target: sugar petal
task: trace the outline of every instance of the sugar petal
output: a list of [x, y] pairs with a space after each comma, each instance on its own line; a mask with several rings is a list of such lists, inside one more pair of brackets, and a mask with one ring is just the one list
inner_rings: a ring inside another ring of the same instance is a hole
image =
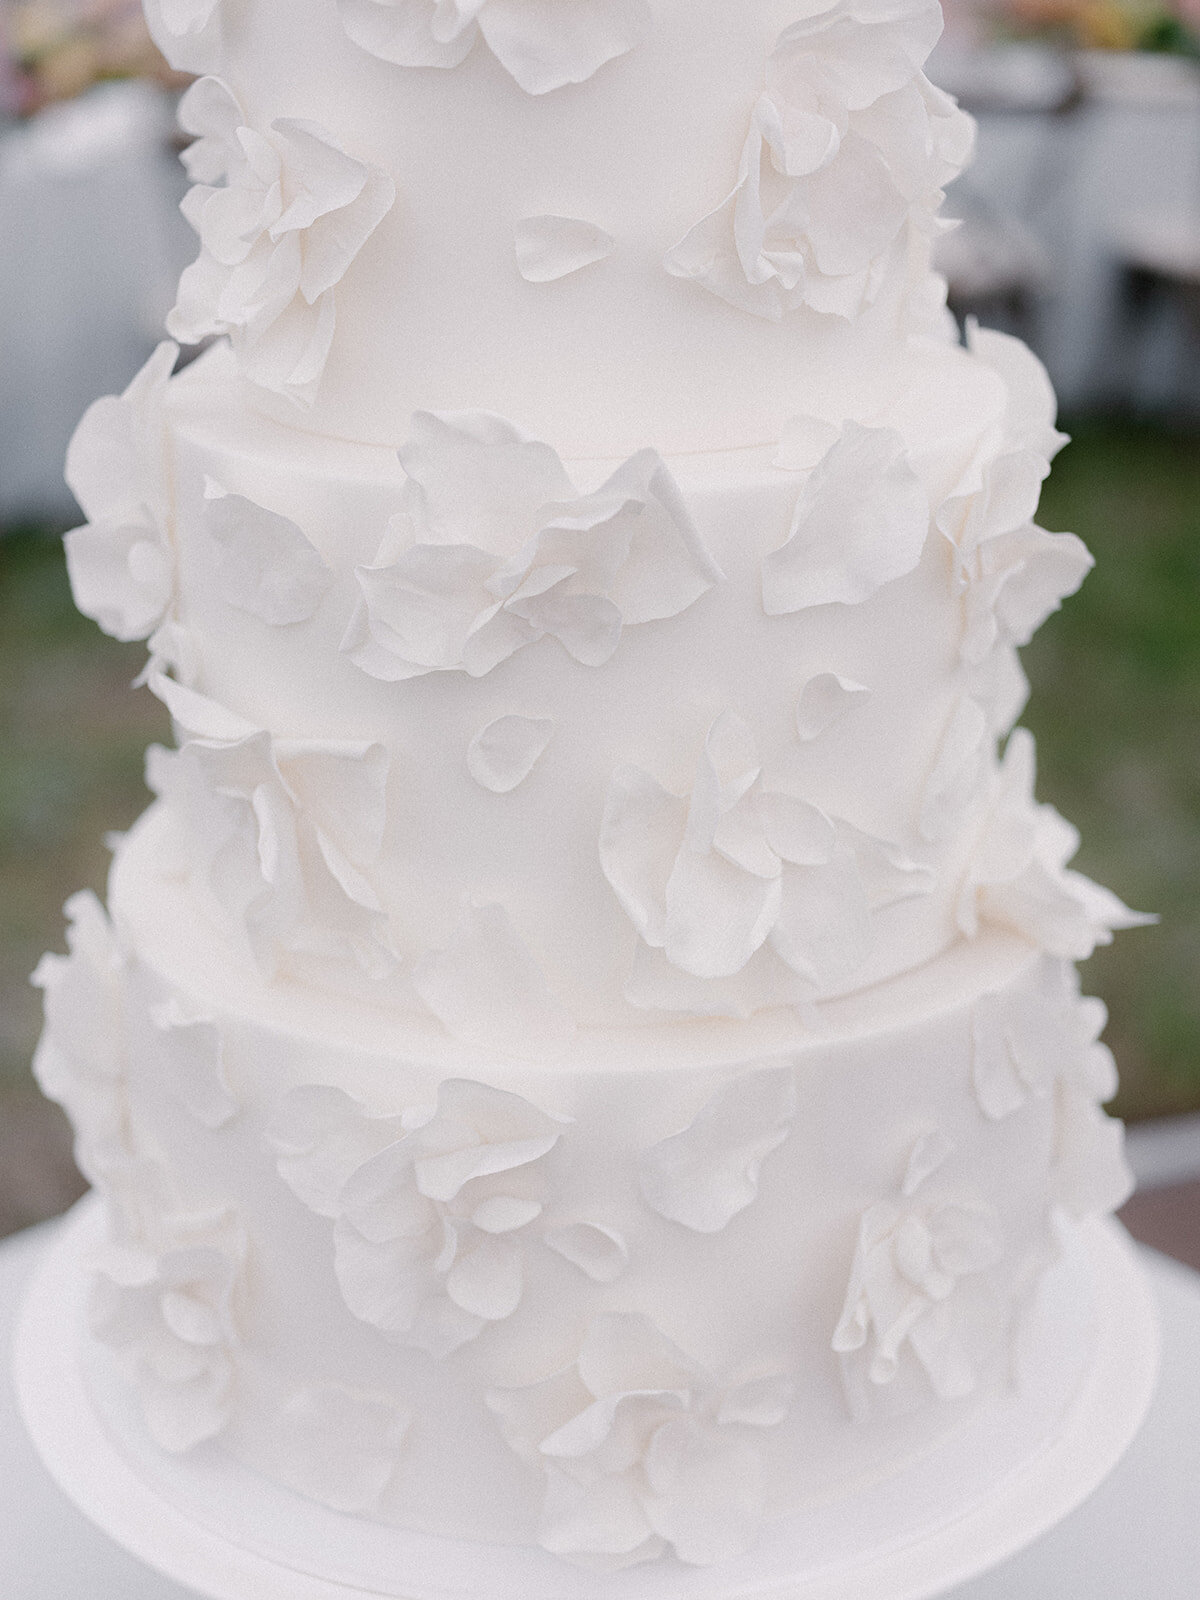
[[909, 573], [919, 561], [929, 528], [929, 508], [926, 492], [909, 464], [904, 443], [893, 430], [866, 428], [851, 422], [808, 480], [796, 508], [789, 537], [781, 548], [764, 559], [762, 567], [763, 603], [768, 615], [781, 615], [815, 605], [864, 602], [881, 586]]
[[516, 259], [521, 276], [530, 283], [546, 283], [568, 276], [611, 255], [617, 245], [613, 237], [595, 224], [561, 216], [543, 215], [524, 218], [517, 223], [515, 233]]
[[797, 1109], [795, 1082], [789, 1068], [774, 1068], [742, 1075], [720, 1090], [707, 1102], [687, 1129], [651, 1147], [639, 1158], [639, 1184], [644, 1199], [655, 1211], [700, 1233], [717, 1233], [756, 1199], [763, 1160], [785, 1140]]

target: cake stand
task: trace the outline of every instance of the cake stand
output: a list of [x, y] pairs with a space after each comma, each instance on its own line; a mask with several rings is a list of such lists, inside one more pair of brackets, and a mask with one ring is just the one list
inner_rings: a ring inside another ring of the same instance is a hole
[[[100, 1528], [146, 1563], [213, 1600], [925, 1600], [993, 1566], [1026, 1545], [1080, 1504], [1110, 1471], [1135, 1434], [1152, 1399], [1158, 1356], [1157, 1324], [1151, 1293], [1124, 1231], [1112, 1221], [1093, 1221], [1072, 1230], [1062, 1260], [1048, 1272], [1027, 1320], [1023, 1382], [950, 1435], [915, 1471], [863, 1489], [850, 1501], [770, 1525], [752, 1556], [704, 1570], [669, 1561], [604, 1575], [571, 1568], [539, 1551], [461, 1543], [402, 1532], [330, 1511], [270, 1484], [207, 1445], [181, 1459], [167, 1458], [146, 1441], [125, 1392], [85, 1331], [86, 1262], [101, 1233], [100, 1207], [90, 1198], [76, 1208], [40, 1264], [23, 1309], [14, 1346], [17, 1397], [35, 1446], [63, 1490]], [[1087, 1329], [1071, 1341], [1059, 1336], [1064, 1325]], [[863, 1549], [863, 1528], [873, 1529], [870, 1548]]]

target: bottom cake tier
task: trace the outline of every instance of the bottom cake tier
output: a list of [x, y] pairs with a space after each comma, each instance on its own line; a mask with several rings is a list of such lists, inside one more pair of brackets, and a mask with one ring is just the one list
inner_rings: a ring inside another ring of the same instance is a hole
[[[136, 1407], [147, 1472], [248, 1473], [377, 1529], [542, 1552], [591, 1567], [617, 1568], [659, 1559], [657, 1571], [738, 1561], [784, 1526], [817, 1549], [830, 1526], [857, 1528], [872, 1548], [988, 1494], [1031, 1445], [1052, 1435], [1083, 1383], [1097, 1309], [1088, 1293], [1044, 1293], [1075, 1219], [1112, 1210], [1129, 1189], [1119, 1126], [1099, 1109], [1116, 1087], [1099, 1002], [1079, 998], [1073, 967], [993, 934], [866, 993], [796, 1013], [580, 1035], [567, 1060], [536, 1068], [473, 1051], [361, 1002], [262, 978], [238, 964], [161, 862], [153, 814], [118, 853], [109, 920], [91, 896], [72, 902], [71, 953], [40, 968], [49, 1020], [37, 1064], [43, 1087], [67, 1107], [108, 1217], [89, 1292], [90, 1356]], [[590, 1593], [557, 1561], [562, 1594]]]

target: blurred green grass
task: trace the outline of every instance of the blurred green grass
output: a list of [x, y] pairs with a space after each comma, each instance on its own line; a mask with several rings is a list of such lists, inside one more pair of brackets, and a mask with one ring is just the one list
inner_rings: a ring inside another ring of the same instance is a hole
[[1160, 914], [1159, 926], [1121, 934], [1082, 968], [1086, 989], [1103, 997], [1110, 1007], [1109, 1040], [1122, 1071], [1122, 1089], [1116, 1109], [1132, 1118], [1200, 1107], [1200, 437], [1137, 424], [1095, 421], [1078, 425], [1073, 443], [1060, 456], [1043, 494], [1040, 519], [1047, 527], [1080, 533], [1097, 559], [1094, 572], [1023, 653], [1033, 691], [1024, 720], [1039, 739], [1039, 796], [1056, 804], [1083, 832], [1077, 866], [1116, 890], [1130, 905]]
[[147, 691], [129, 689], [146, 658], [143, 646], [116, 644], [74, 610], [58, 536], [25, 528], [0, 536], [0, 1090], [12, 1093], [31, 1088], [29, 1062], [40, 1022], [40, 998], [27, 979], [45, 948], [63, 949], [62, 903], [79, 887], [103, 888], [109, 859], [105, 836], [128, 826], [148, 802], [141, 776], [145, 744], [168, 735], [166, 713]]
[[[1119, 1111], [1134, 1118], [1200, 1106], [1200, 439], [1141, 424], [1088, 422], [1060, 457], [1042, 500], [1044, 524], [1081, 533], [1095, 553], [1098, 569], [1024, 654], [1034, 691], [1025, 719], [1040, 741], [1040, 797], [1054, 802], [1084, 833], [1077, 865], [1114, 888], [1129, 904], [1161, 914], [1159, 927], [1124, 934], [1085, 967], [1085, 985], [1111, 1006], [1110, 1038], [1123, 1071]], [[141, 645], [117, 646], [73, 610], [57, 537], [25, 529], [0, 538], [0, 1065], [0, 1088], [11, 1097], [29, 1093], [28, 1065], [39, 1023], [39, 1001], [26, 980], [44, 948], [62, 949], [61, 902], [81, 885], [102, 888], [107, 868], [106, 833], [127, 827], [147, 801], [141, 778], [144, 745], [167, 734], [166, 716], [147, 691], [129, 689], [145, 657]]]

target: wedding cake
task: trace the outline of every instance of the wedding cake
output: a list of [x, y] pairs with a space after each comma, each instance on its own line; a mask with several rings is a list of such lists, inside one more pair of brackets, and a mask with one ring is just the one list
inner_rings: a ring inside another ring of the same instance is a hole
[[660, 1594], [622, 1579], [749, 1561], [784, 1528], [815, 1549], [837, 1517], [865, 1544], [894, 1541], [992, 1490], [1018, 1459], [1004, 1422], [1037, 1394], [1043, 1437], [1078, 1377], [1048, 1380], [1057, 1352], [1085, 1344], [1070, 1297], [1030, 1358], [1024, 1333], [1079, 1229], [1128, 1193], [1102, 1005], [1080, 996], [1073, 963], [1139, 917], [1069, 867], [1078, 837], [1035, 793], [1018, 650], [1091, 565], [1082, 542], [1032, 520], [1059, 435], [1047, 376], [1021, 343], [976, 329], [962, 348], [930, 262], [944, 189], [970, 156], [972, 124], [922, 73], [942, 20], [929, 0], [145, 0], [153, 34], [173, 66], [200, 75], [181, 102], [198, 258], [183, 276], [169, 333], [212, 348], [175, 376], [175, 343], [80, 423], [68, 475], [88, 521], [66, 540], [76, 602], [111, 635], [149, 641], [146, 679], [172, 713], [179, 748], [149, 752], [150, 810], [116, 848], [107, 913], [91, 894], [70, 901], [70, 955], [45, 957], [40, 1083], [68, 1109], [106, 1221], [90, 1266], [88, 1358], [116, 1379], [146, 1475], [236, 1481], [369, 1541], [396, 1535], [530, 1558], [551, 1595]]

